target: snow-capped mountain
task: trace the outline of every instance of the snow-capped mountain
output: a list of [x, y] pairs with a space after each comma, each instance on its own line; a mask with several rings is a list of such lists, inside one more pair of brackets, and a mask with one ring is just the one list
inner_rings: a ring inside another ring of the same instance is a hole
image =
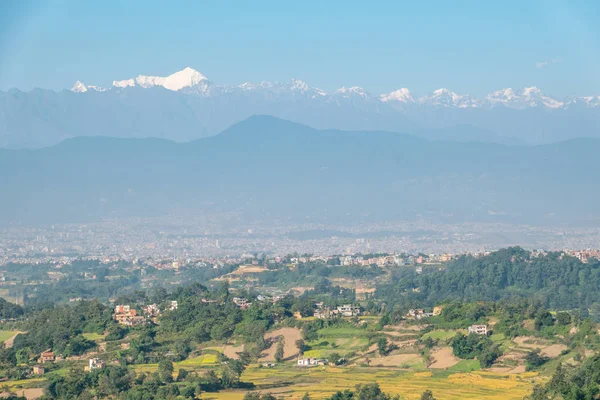
[[380, 101], [384, 102], [414, 103], [415, 100], [411, 93], [409, 89], [405, 88], [402, 88], [395, 91], [388, 93], [380, 95]]
[[189, 67], [182, 70], [165, 77], [139, 75], [138, 77], [124, 80], [117, 80], [113, 81], [113, 87], [118, 88], [122, 88], [138, 86], [142, 88], [147, 88], [159, 86], [172, 91], [178, 91], [199, 86], [203, 87], [208, 86], [209, 82], [205, 76], [199, 72]]
[[502, 89], [491, 93], [486, 96], [487, 103], [492, 106], [501, 105], [512, 108], [519, 109], [530, 107], [545, 107], [554, 109], [563, 107], [565, 103], [555, 99], [543, 93], [539, 88], [531, 86], [533, 87], [527, 87], [519, 91], [509, 88]]
[[86, 86], [86, 85], [79, 81], [77, 81], [73, 86], [71, 89], [72, 92], [79, 93], [83, 93], [89, 91], [93, 91], [100, 92], [108, 90], [106, 89], [98, 86], [90, 85]]
[[308, 125], [318, 129], [373, 130], [407, 133], [435, 140], [493, 142], [507, 144], [528, 144], [549, 143], [577, 137], [600, 137], [600, 95], [556, 99], [533, 86], [520, 89], [505, 88], [477, 98], [443, 88], [418, 97], [406, 87], [382, 94], [372, 94], [362, 87], [350, 85], [326, 92], [298, 79], [280, 82], [248, 82], [236, 85], [219, 84], [212, 82], [203, 74], [189, 67], [167, 76], [140, 75], [134, 78], [114, 81], [111, 87], [105, 88], [77, 81], [69, 91], [58, 92], [40, 89], [24, 92], [14, 89], [0, 93], [0, 147], [31, 148], [53, 145], [66, 138], [80, 136], [155, 137], [179, 141], [187, 141], [218, 133], [235, 123], [253, 115], [268, 115]]
[[[416, 105], [435, 108], [491, 108], [501, 106], [514, 109], [535, 108], [561, 109], [576, 105], [591, 107], [600, 107], [600, 96], [574, 97], [558, 100], [542, 92], [539, 88], [532, 86], [517, 90], [510, 88], [501, 89], [488, 94], [482, 99], [477, 99], [469, 95], [460, 95], [445, 88], [441, 88], [421, 97], [414, 96], [408, 88], [403, 88], [374, 97], [366, 90], [358, 86], [342, 87], [330, 93], [310, 86], [302, 80], [294, 79], [287, 82], [272, 82], [264, 81], [257, 84], [249, 82], [238, 85], [216, 85], [200, 72], [189, 67], [165, 77], [140, 75], [135, 78], [113, 81], [111, 89], [125, 89], [131, 87], [149, 88], [160, 87], [173, 91], [204, 96], [215, 96], [230, 95], [235, 93], [258, 94], [264, 97], [294, 96], [335, 101], [339, 99], [367, 100], [371, 102], [375, 100], [390, 105], [397, 110], [407, 106]], [[70, 90], [77, 93], [108, 90], [96, 86], [86, 85], [78, 80]]]
[[419, 103], [422, 104], [437, 107], [450, 107], [465, 108], [478, 107], [480, 104], [468, 95], [460, 95], [445, 88], [437, 89], [430, 95], [419, 98]]

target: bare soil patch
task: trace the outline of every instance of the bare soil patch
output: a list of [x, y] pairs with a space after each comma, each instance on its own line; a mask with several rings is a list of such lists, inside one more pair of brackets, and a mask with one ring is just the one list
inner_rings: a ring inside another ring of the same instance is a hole
[[302, 339], [301, 330], [297, 328], [287, 328], [281, 328], [275, 331], [265, 334], [265, 340], [271, 343], [271, 344], [268, 348], [264, 350], [263, 355], [258, 361], [275, 361], [275, 355], [277, 348], [278, 337], [284, 337], [284, 360], [298, 355], [298, 350], [295, 344], [296, 340]]
[[448, 347], [442, 347], [434, 350], [431, 355], [434, 361], [429, 368], [442, 368], [442, 369], [451, 367], [457, 364], [461, 360], [453, 354], [452, 348]]
[[420, 354], [398, 354], [396, 355], [391, 355], [383, 357], [374, 358], [370, 361], [372, 366], [383, 366], [398, 367], [404, 364], [410, 363], [420, 360]]
[[242, 352], [244, 349], [244, 344], [236, 346], [230, 345], [228, 345], [224, 346], [223, 350], [223, 354], [227, 357], [231, 359], [239, 359], [238, 352]]
[[567, 346], [562, 344], [555, 344], [546, 347], [542, 349], [541, 354], [546, 356], [552, 358], [558, 357], [561, 353], [563, 351], [567, 349]]

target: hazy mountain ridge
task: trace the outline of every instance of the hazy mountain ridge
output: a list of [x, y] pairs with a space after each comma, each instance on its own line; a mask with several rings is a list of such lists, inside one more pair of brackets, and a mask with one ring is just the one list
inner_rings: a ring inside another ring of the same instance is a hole
[[114, 82], [114, 86], [107, 90], [77, 82], [71, 91], [55, 91], [39, 89], [23, 92], [15, 89], [0, 93], [0, 148], [36, 148], [53, 145], [67, 138], [80, 136], [155, 137], [179, 141], [187, 141], [216, 134], [235, 123], [257, 114], [270, 115], [322, 129], [365, 130], [382, 130], [412, 134], [426, 138], [459, 141], [482, 141], [509, 144], [532, 144], [549, 143], [577, 137], [600, 137], [600, 99], [594, 96], [559, 100], [551, 98], [535, 87], [521, 90], [505, 89], [492, 93], [483, 100], [441, 89], [428, 96], [416, 97], [404, 88], [378, 97], [359, 87], [345, 87], [330, 93], [311, 87], [303, 81], [248, 83], [236, 86], [214, 84], [198, 71], [186, 69], [167, 77], [143, 76]]
[[37, 150], [0, 150], [0, 176], [5, 194], [0, 201], [0, 220], [3, 224], [82, 220], [137, 215], [159, 215], [175, 208], [234, 211], [263, 218], [322, 219], [405, 219], [420, 218], [449, 221], [505, 221], [561, 223], [570, 220], [572, 224], [600, 219], [594, 199], [599, 189], [589, 183], [598, 181], [600, 173], [594, 162], [600, 149], [600, 139], [582, 139], [542, 146], [507, 146], [488, 143], [465, 143], [430, 141], [417, 137], [384, 132], [348, 132], [332, 130], [318, 131], [303, 125], [265, 116], [250, 118], [215, 136], [184, 143], [155, 139], [124, 139], [93, 137], [69, 139], [55, 146]]

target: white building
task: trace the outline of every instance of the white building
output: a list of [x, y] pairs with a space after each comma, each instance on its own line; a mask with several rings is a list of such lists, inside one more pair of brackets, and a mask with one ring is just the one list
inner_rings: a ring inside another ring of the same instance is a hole
[[470, 325], [468, 329], [469, 334], [474, 333], [480, 335], [487, 335], [487, 325]]

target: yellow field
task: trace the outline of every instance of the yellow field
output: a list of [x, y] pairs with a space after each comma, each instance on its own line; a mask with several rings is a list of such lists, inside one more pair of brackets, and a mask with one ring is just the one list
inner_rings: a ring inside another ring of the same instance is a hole
[[[430, 389], [438, 400], [476, 399], [519, 400], [531, 392], [534, 382], [539, 378], [530, 374], [515, 375], [473, 372], [452, 374], [420, 373], [380, 368], [355, 368], [321, 367], [303, 369], [289, 366], [271, 369], [251, 367], [242, 376], [242, 381], [251, 381], [257, 385], [257, 390], [261, 391], [261, 385], [270, 385], [267, 391], [279, 396], [299, 400], [307, 390], [313, 398], [324, 398], [330, 396], [336, 391], [351, 388], [358, 384], [364, 383], [378, 382], [383, 391], [401, 395], [403, 399], [413, 400], [419, 399], [423, 391]], [[224, 391], [220, 393], [207, 393], [205, 397], [219, 400], [238, 400], [243, 398], [245, 391]], [[279, 382], [283, 385], [279, 388], [271, 388]]]
[[[188, 359], [178, 362], [173, 363], [174, 369], [176, 373], [181, 367], [188, 370], [203, 369], [203, 367], [211, 366], [217, 363], [217, 356], [214, 354], [202, 354], [202, 355]], [[137, 373], [151, 373], [157, 371], [158, 367], [158, 364], [139, 364], [134, 366], [134, 371]]]

